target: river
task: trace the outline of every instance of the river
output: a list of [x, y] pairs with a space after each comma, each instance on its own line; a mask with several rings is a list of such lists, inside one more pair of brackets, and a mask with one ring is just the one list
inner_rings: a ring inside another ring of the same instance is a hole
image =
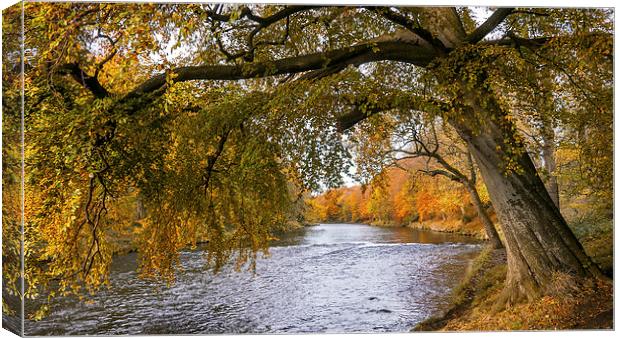
[[361, 332], [408, 332], [413, 326], [447, 305], [450, 291], [462, 277], [470, 261], [480, 251], [480, 244], [469, 237], [402, 228], [387, 228], [356, 224], [322, 224], [301, 229], [285, 235], [270, 248], [270, 257], [258, 259], [256, 274], [246, 271], [236, 272], [231, 265], [215, 275], [204, 268], [203, 253], [199, 251], [183, 252], [181, 259], [184, 271], [178, 274], [176, 283], [169, 287], [151, 283], [136, 277], [136, 254], [115, 257], [111, 274], [111, 288], [97, 293], [84, 303], [70, 297], [55, 299], [50, 316], [38, 322], [26, 321], [26, 335], [76, 335], [242, 333]]

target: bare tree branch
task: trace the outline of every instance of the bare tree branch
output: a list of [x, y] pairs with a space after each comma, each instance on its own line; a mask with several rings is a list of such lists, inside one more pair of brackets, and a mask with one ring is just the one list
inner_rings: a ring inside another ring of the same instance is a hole
[[[243, 50], [234, 54], [227, 51], [224, 46], [220, 36], [215, 31], [215, 24], [212, 29], [217, 36], [217, 43], [220, 50], [227, 58], [230, 61], [241, 58], [248, 62], [254, 61], [254, 54], [257, 47], [263, 45], [283, 45], [289, 37], [289, 22], [290, 16], [297, 13], [322, 7], [320, 6], [289, 6], [267, 17], [262, 17], [254, 14], [248, 6], [241, 9], [240, 18], [246, 18], [256, 23], [253, 30], [247, 35], [247, 50]], [[269, 41], [260, 41], [255, 44], [254, 39], [262, 30], [284, 19], [287, 20], [283, 39], [277, 42]], [[214, 24], [221, 23], [230, 22], [232, 18], [232, 14], [220, 14], [213, 10], [208, 10], [207, 14]]]

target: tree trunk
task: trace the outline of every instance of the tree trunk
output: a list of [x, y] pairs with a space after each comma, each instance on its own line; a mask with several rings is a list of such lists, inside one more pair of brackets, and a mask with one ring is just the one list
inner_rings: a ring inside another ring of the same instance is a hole
[[503, 248], [503, 245], [493, 223], [490, 218], [483, 205], [479, 195], [475, 186], [471, 184], [467, 183], [465, 185], [472, 199], [472, 201], [477, 211], [478, 215], [482, 222], [486, 232], [487, 236], [491, 243], [492, 247], [496, 249]]
[[458, 108], [462, 110], [459, 119], [451, 119], [450, 122], [468, 145], [480, 170], [499, 220], [505, 238], [508, 266], [505, 289], [498, 303], [499, 306], [510, 305], [523, 300], [532, 300], [542, 295], [552, 293], [557, 286], [554, 282], [560, 273], [565, 273], [569, 281], [577, 281], [580, 277], [603, 276], [597, 266], [593, 264], [568, 226], [547, 191], [522, 143], [517, 139], [516, 129], [491, 93], [479, 87], [475, 90], [462, 87], [462, 96], [467, 104]]
[[542, 117], [542, 155], [545, 169], [547, 173], [546, 187], [552, 200], [557, 207], [560, 208], [559, 191], [557, 178], [555, 175], [556, 166], [555, 155], [555, 137], [552, 123], [550, 119]]
[[146, 216], [146, 209], [145, 207], [141, 196], [138, 196], [136, 200], [136, 220], [138, 221], [144, 219]]

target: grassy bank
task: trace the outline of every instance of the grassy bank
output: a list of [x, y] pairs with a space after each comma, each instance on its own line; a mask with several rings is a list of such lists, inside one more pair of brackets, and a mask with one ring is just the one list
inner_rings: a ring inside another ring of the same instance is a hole
[[[493, 250], [487, 246], [471, 264], [461, 283], [453, 290], [451, 306], [444, 312], [417, 325], [415, 331], [477, 331], [500, 330], [546, 330], [569, 329], [613, 329], [613, 286], [611, 282], [592, 280], [585, 281], [578, 292], [568, 289], [553, 296], [545, 296], [535, 301], [525, 304], [520, 304], [500, 311], [494, 310], [495, 301], [503, 288], [506, 271], [506, 258], [504, 250]], [[587, 226], [583, 223], [575, 223], [571, 225], [588, 253], [604, 272], [611, 274], [612, 266], [613, 238], [610, 221], [601, 221], [595, 224], [590, 220]]]
[[392, 222], [388, 222], [372, 221], [368, 222], [369, 225], [381, 227], [407, 227], [418, 230], [424, 230], [448, 233], [452, 233], [461, 235], [470, 236], [482, 240], [487, 239], [486, 233], [481, 222], [477, 217], [472, 220], [464, 221], [460, 219], [449, 218], [445, 220], [437, 220], [433, 219], [420, 222], [418, 221], [405, 224], [399, 224]]
[[586, 252], [599, 267], [609, 276], [613, 276], [613, 220], [607, 217], [594, 214], [583, 216], [582, 217], [574, 218], [569, 221], [569, 226], [582, 244]]
[[435, 220], [419, 222], [413, 222], [407, 225], [409, 227], [415, 229], [427, 230], [451, 233], [455, 233], [468, 236], [472, 236], [479, 239], [487, 239], [487, 237], [482, 224], [478, 217], [470, 221], [466, 222], [459, 219]]

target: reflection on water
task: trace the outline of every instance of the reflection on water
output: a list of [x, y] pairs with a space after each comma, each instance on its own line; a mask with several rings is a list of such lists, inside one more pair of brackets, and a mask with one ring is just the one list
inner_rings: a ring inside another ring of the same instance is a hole
[[355, 224], [323, 224], [284, 235], [270, 249], [271, 257], [258, 260], [256, 274], [235, 271], [228, 266], [216, 276], [205, 270], [202, 252], [186, 252], [182, 254], [183, 272], [178, 274], [177, 283], [168, 288], [136, 278], [136, 256], [132, 254], [115, 258], [111, 276], [112, 287], [95, 295], [86, 303], [67, 298], [56, 300], [51, 315], [41, 322], [26, 322], [26, 334], [33, 335], [115, 334], [263, 333], [310, 332], [405, 332], [446, 304], [449, 291], [461, 277], [467, 264], [480, 248], [477, 242], [467, 237], [401, 228], [381, 228]]

